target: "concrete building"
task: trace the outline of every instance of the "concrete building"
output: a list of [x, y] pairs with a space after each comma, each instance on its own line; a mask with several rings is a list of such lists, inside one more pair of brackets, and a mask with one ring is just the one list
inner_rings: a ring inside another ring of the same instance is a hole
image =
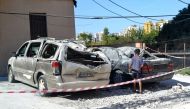
[[139, 27], [136, 25], [132, 25], [126, 28], [121, 32], [120, 31], [119, 35], [124, 36], [130, 36], [133, 31], [137, 31]]
[[150, 21], [146, 22], [144, 24], [144, 32], [146, 33], [150, 33], [154, 27], [154, 24]]
[[145, 34], [146, 33], [150, 33], [153, 29], [156, 30], [160, 31], [165, 23], [168, 23], [168, 21], [162, 19], [159, 21], [154, 23], [150, 21], [144, 23], [144, 28], [143, 26], [144, 29]]
[[36, 39], [37, 36], [46, 37], [54, 37], [57, 39], [74, 38], [75, 36], [75, 26], [74, 19], [73, 17], [67, 18], [63, 17], [66, 16], [74, 16], [74, 7], [73, 2], [74, 4], [75, 0], [0, 0], [0, 55], [1, 53], [0, 60], [0, 76], [8, 74], [7, 73], [6, 68], [8, 59], [11, 55], [11, 52], [13, 52], [17, 50], [22, 43], [28, 40], [32, 39]]
[[161, 30], [164, 24], [168, 23], [168, 21], [161, 19], [160, 21], [156, 22], [155, 26], [156, 28], [155, 29], [159, 31]]
[[98, 41], [102, 41], [103, 39], [103, 32], [97, 32], [94, 37], [95, 37], [95, 39], [98, 43]]

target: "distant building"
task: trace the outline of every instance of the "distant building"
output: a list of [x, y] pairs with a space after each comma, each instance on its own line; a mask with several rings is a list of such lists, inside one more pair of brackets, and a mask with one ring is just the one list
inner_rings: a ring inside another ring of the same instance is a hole
[[168, 23], [168, 21], [161, 19], [163, 20], [159, 20], [161, 21], [156, 22], [156, 30], [160, 31], [162, 28], [164, 24]]
[[119, 35], [124, 36], [129, 36], [130, 35], [132, 31], [134, 31], [138, 30], [138, 29], [137, 25], [132, 25], [128, 27], [123, 30]]
[[104, 40], [103, 39], [103, 32], [102, 32], [95, 33], [95, 34], [94, 38], [95, 36], [95, 41], [98, 41], [96, 42]]
[[161, 19], [161, 20], [155, 23], [151, 22], [152, 21], [145, 22], [143, 28], [145, 33], [150, 33], [153, 29], [156, 30], [160, 31], [165, 23], [168, 23], [168, 21]]
[[144, 32], [146, 33], [150, 33], [154, 27], [154, 24], [150, 21], [146, 22], [144, 24]]

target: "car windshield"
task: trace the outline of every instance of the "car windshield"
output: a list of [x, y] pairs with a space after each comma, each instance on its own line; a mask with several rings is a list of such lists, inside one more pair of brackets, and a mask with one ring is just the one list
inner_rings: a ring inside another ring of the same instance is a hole
[[[125, 53], [123, 54], [130, 58], [132, 58], [134, 54], [134, 50], [137, 48], [134, 47], [122, 47], [118, 48], [120, 50]], [[143, 49], [140, 49], [140, 56], [144, 58], [145, 59], [153, 59], [157, 58], [157, 57], [147, 51]]]
[[129, 60], [130, 59], [127, 55], [126, 56], [124, 52], [118, 49], [118, 51], [119, 55], [123, 58], [121, 59]]

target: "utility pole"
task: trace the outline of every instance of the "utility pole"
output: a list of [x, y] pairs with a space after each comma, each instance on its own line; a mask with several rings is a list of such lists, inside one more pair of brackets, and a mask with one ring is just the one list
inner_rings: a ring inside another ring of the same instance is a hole
[[167, 43], [165, 43], [165, 54], [167, 51]]
[[184, 69], [186, 66], [186, 43], [184, 43]]

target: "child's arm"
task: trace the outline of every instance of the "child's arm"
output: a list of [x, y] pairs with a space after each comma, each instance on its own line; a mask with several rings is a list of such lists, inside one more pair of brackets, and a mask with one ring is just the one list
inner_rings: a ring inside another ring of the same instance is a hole
[[128, 67], [128, 71], [130, 74], [131, 70], [131, 64], [129, 64]]

